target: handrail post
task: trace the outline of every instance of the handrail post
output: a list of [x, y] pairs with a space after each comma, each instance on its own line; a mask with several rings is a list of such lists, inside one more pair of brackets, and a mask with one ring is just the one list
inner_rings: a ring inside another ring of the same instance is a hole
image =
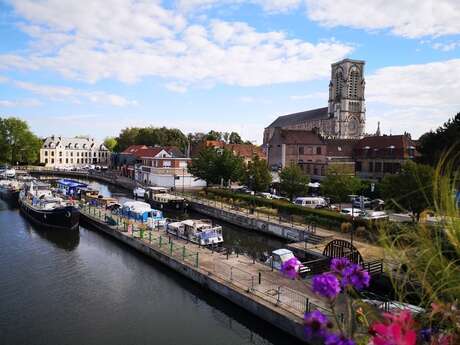
[[278, 286], [277, 293], [277, 304], [280, 303], [281, 286]]
[[183, 249], [182, 256], [184, 261], [185, 261], [185, 257], [186, 249], [184, 244]]
[[171, 240], [170, 245], [170, 255], [172, 255], [173, 251], [173, 243]]
[[197, 268], [199, 265], [199, 252], [197, 252], [196, 255], [196, 263], [195, 264]]

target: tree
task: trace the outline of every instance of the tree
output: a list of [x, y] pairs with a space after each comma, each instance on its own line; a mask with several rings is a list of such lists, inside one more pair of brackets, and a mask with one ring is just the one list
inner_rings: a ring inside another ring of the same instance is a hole
[[229, 145], [230, 144], [242, 144], [243, 142], [243, 141], [238, 133], [235, 132], [231, 132], [228, 138]]
[[321, 183], [321, 190], [323, 195], [331, 198], [335, 202], [340, 203], [347, 200], [348, 195], [354, 194], [359, 191], [362, 187], [362, 181], [358, 177], [343, 173], [338, 170], [339, 169], [329, 168], [325, 179]]
[[117, 145], [117, 141], [116, 138], [112, 137], [106, 137], [104, 141], [104, 146], [110, 151], [114, 151], [114, 149]]
[[35, 163], [39, 158], [39, 153], [42, 143], [40, 139], [31, 132], [27, 123], [19, 118], [12, 117], [8, 118], [0, 119], [0, 161], [6, 162], [11, 164], [22, 163]]
[[117, 145], [115, 148], [116, 151], [122, 151], [132, 145], [163, 146], [176, 146], [184, 152], [187, 150], [188, 142], [187, 138], [179, 129], [162, 127], [160, 128], [150, 126], [141, 128], [136, 127], [126, 128], [121, 131], [117, 139]]
[[251, 189], [256, 192], [262, 192], [267, 190], [270, 185], [272, 181], [272, 177], [268, 168], [266, 160], [261, 159], [255, 154], [251, 162], [249, 162], [244, 172], [243, 177], [243, 182]]
[[134, 127], [130, 127], [122, 130], [117, 138], [117, 146], [115, 147], [115, 151], [120, 152], [124, 151], [127, 148], [132, 145], [133, 145], [137, 144], [136, 139], [139, 133], [140, 128]]
[[[431, 131], [426, 133], [420, 137], [419, 142], [418, 150], [421, 154], [421, 156], [418, 160], [419, 163], [435, 166], [439, 163], [441, 157], [455, 144], [459, 144], [460, 136], [460, 113], [457, 113], [454, 118], [450, 119], [435, 131]], [[458, 167], [460, 162], [456, 161], [456, 167]], [[457, 156], [452, 158], [458, 158]]]
[[217, 131], [212, 130], [208, 132], [206, 136], [206, 140], [213, 140], [218, 141], [222, 140], [222, 133], [218, 131]]
[[201, 151], [197, 157], [192, 160], [192, 164], [188, 166], [188, 171], [195, 176], [204, 180], [209, 184], [219, 184], [223, 181], [224, 185], [229, 181], [233, 182], [241, 180], [243, 172], [243, 161], [241, 157], [236, 156], [230, 151], [223, 149], [206, 148]]
[[411, 212], [418, 222], [421, 213], [432, 205], [431, 202], [433, 199], [433, 186], [434, 170], [430, 166], [419, 164], [409, 161], [403, 165], [400, 173], [396, 175], [388, 175], [384, 177], [380, 185], [381, 190], [384, 200], [400, 209]]
[[280, 187], [281, 191], [285, 193], [291, 201], [296, 196], [304, 194], [308, 191], [308, 184], [310, 180], [309, 176], [303, 173], [303, 172], [298, 165], [292, 164], [292, 165], [283, 169], [280, 174]]

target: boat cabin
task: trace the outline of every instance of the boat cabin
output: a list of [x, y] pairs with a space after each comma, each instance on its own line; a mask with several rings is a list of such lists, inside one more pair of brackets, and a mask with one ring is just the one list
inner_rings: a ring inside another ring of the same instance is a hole
[[61, 179], [57, 181], [57, 185], [60, 192], [66, 196], [78, 197], [77, 196], [79, 187], [80, 188], [86, 188], [88, 185], [84, 183], [75, 180], [67, 179]]

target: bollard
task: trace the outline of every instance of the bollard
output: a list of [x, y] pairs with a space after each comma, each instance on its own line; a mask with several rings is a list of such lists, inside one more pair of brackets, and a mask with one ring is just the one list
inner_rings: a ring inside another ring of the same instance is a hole
[[198, 267], [199, 265], [199, 254], [197, 251], [196, 256], [196, 261], [195, 266]]
[[173, 242], [170, 242], [170, 255], [172, 255], [173, 251]]
[[254, 290], [254, 276], [251, 276], [251, 290]]
[[227, 260], [229, 259], [229, 249], [228, 247], [226, 252]]
[[279, 286], [277, 290], [277, 303], [281, 302], [280, 301], [281, 287]]
[[159, 243], [159, 248], [161, 248], [162, 244], [162, 237], [160, 234]]
[[258, 272], [258, 282], [260, 286], [261, 283], [261, 272]]
[[230, 269], [230, 281], [234, 280], [233, 279], [233, 265]]
[[183, 260], [185, 260], [185, 256], [186, 250], [185, 246], [183, 246], [182, 256]]

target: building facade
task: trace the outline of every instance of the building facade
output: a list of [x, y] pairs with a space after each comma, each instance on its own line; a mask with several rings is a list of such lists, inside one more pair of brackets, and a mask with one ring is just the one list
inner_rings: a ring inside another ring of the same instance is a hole
[[379, 180], [388, 174], [395, 174], [399, 172], [403, 164], [408, 160], [412, 160], [418, 155], [415, 143], [407, 133], [402, 135], [391, 135], [373, 136], [365, 137], [357, 143], [354, 149], [354, 155], [356, 167], [356, 174], [360, 177], [366, 179]]
[[267, 144], [274, 132], [277, 126], [283, 129], [302, 130], [314, 130], [324, 138], [333, 139], [358, 139], [363, 137], [365, 128], [365, 91], [364, 68], [365, 62], [360, 60], [345, 59], [331, 65], [331, 78], [329, 86], [329, 94], [328, 107], [320, 108], [292, 114], [280, 116], [264, 130], [264, 144]]
[[256, 156], [260, 159], [266, 160], [267, 158], [263, 150], [260, 146], [249, 144], [229, 144], [222, 141], [210, 140], [206, 140], [204, 147], [208, 148], [211, 147], [215, 149], [225, 149], [231, 151], [234, 155], [242, 158], [246, 164], [252, 161], [255, 156]]
[[304, 172], [314, 178], [318, 178], [325, 175], [327, 160], [326, 156], [327, 146], [324, 140], [316, 133], [311, 131], [282, 129], [278, 127], [275, 130], [273, 135], [268, 143], [267, 148], [268, 164], [272, 170], [279, 170], [294, 164], [299, 166]]
[[93, 138], [67, 138], [53, 135], [45, 139], [40, 150], [40, 163], [47, 167], [61, 168], [62, 167], [79, 167], [87, 165], [102, 165], [106, 166], [110, 164], [110, 151], [105, 147], [103, 143], [98, 141]]

